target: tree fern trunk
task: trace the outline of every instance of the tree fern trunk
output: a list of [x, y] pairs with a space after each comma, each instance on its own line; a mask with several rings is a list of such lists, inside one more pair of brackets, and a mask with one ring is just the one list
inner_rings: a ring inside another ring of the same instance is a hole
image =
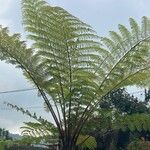
[[71, 139], [70, 136], [68, 136], [65, 141], [63, 145], [62, 143], [62, 148], [61, 146], [60, 150], [77, 150], [76, 145], [76, 143], [71, 141], [73, 141], [72, 137]]
[[75, 145], [70, 146], [67, 144], [68, 145], [63, 145], [61, 149], [59, 150], [77, 150]]

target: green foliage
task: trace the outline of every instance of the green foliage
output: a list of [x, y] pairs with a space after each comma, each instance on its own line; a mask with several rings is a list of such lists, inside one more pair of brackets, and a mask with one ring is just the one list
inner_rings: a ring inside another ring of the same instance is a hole
[[145, 131], [150, 131], [150, 114], [134, 114], [132, 115], [128, 115], [124, 117], [122, 117], [122, 119], [118, 122], [117, 122], [119, 126], [120, 126], [122, 130], [128, 130], [128, 129], [132, 131], [133, 133], [133, 131], [137, 131], [141, 132], [142, 130]]
[[[48, 145], [53, 143], [57, 143], [58, 141], [58, 131], [56, 127], [54, 127], [54, 125], [40, 117], [37, 117], [35, 113], [34, 114], [34, 115], [28, 111], [15, 105], [8, 103], [4, 103], [8, 106], [18, 111], [20, 111], [24, 114], [29, 116], [39, 122], [24, 122], [24, 126], [21, 127], [23, 138], [20, 140], [15, 142], [16, 144], [21, 145], [29, 145], [39, 143], [42, 141], [43, 141]], [[94, 137], [87, 135], [80, 135], [77, 141], [77, 145], [83, 149], [86, 148], [92, 149], [91, 150], [96, 148], [96, 142]], [[41, 119], [38, 119], [39, 118]]]
[[148, 130], [150, 117], [149, 114], [149, 91], [145, 90], [145, 100], [141, 101], [137, 98], [127, 93], [125, 89], [119, 89], [110, 93], [106, 96], [103, 99], [100, 103], [100, 107], [95, 112], [93, 116], [82, 130], [82, 134], [88, 134], [93, 136], [96, 138], [98, 147], [96, 148], [103, 149], [107, 149], [112, 146], [116, 147], [116, 149], [120, 147], [125, 148], [128, 144], [129, 142], [134, 140], [136, 136], [137, 140], [138, 139], [147, 135], [149, 135], [149, 128]]
[[31, 129], [33, 125], [33, 128], [38, 128], [36, 129], [40, 128], [43, 128], [43, 130], [47, 129], [53, 132], [54, 133], [56, 133], [56, 127], [50, 122], [44, 119], [40, 116], [39, 118], [36, 114], [37, 113], [31, 113], [30, 111], [26, 110], [21, 107], [19, 107], [16, 105], [14, 105], [10, 103], [5, 102], [5, 103], [8, 107], [12, 107], [10, 108], [17, 110], [15, 111], [20, 111], [22, 113], [30, 117], [31, 118], [35, 119], [38, 123], [33, 123], [32, 125], [32, 122], [25, 123], [25, 125], [31, 127]]
[[0, 150], [6, 150], [6, 148], [8, 148], [14, 144], [13, 141], [7, 140], [5, 141], [0, 141]]
[[145, 89], [145, 99], [146, 100], [142, 101], [136, 97], [135, 98], [132, 94], [131, 96], [124, 88], [122, 89], [120, 89], [113, 91], [104, 97], [103, 99], [100, 103], [100, 108], [105, 109], [112, 109], [112, 108], [116, 109], [119, 113], [123, 114], [127, 114], [142, 113], [148, 113], [150, 112], [150, 108], [148, 104], [149, 100], [149, 90], [148, 93]]
[[78, 144], [80, 148], [85, 149], [87, 148], [91, 150], [95, 150], [95, 149], [97, 145], [95, 138], [91, 136], [87, 135], [80, 135], [77, 141], [77, 146]]
[[39, 144], [41, 142], [41, 138], [40, 137], [36, 137], [25, 135], [27, 136], [23, 136], [23, 138], [19, 140], [14, 142], [15, 145], [22, 146], [31, 146], [33, 144]]
[[150, 142], [149, 141], [145, 142], [140, 142], [136, 141], [138, 142], [133, 142], [129, 144], [128, 149], [129, 150], [149, 150], [150, 146]]
[[[44, 137], [52, 135], [50, 136], [53, 136], [51, 137], [56, 136], [56, 129], [57, 128], [53, 129], [55, 127], [51, 128], [48, 124], [47, 126], [44, 122], [43, 124], [40, 123], [26, 122], [24, 123], [25, 125], [21, 127], [22, 131], [23, 136], [24, 135], [27, 135], [35, 137]], [[57, 134], [58, 136], [58, 133]]]
[[15, 105], [8, 103], [5, 102], [5, 103], [8, 107], [12, 107], [10, 108], [17, 110], [15, 111], [19, 111], [24, 114], [29, 116], [29, 117], [34, 119], [35, 120], [37, 121], [35, 122], [24, 122], [24, 126], [21, 127], [22, 131], [22, 135], [31, 137], [40, 138], [38, 139], [45, 137], [45, 139], [48, 135], [49, 138], [55, 137], [57, 136], [58, 138], [58, 131], [56, 127], [50, 122], [44, 119], [40, 116], [39, 118], [36, 114], [37, 113], [32, 113], [27, 110], [25, 110], [21, 107], [19, 107]]
[[142, 101], [135, 97], [130, 95], [131, 94], [127, 93], [125, 89], [119, 89], [110, 93], [103, 98], [100, 102], [99, 106], [95, 112], [92, 118], [90, 119], [88, 125], [87, 123], [84, 129], [83, 127], [83, 133], [88, 133], [88, 130], [94, 131], [95, 130], [99, 131], [104, 130], [116, 129], [129, 130], [131, 129], [140, 131], [141, 130], [145, 131], [149, 131], [150, 130], [146, 127], [146, 123], [148, 127], [149, 125], [149, 118], [150, 120], [149, 112], [150, 110], [149, 105], [148, 94], [145, 95], [145, 101]]
[[9, 131], [4, 129], [5, 128], [0, 128], [0, 141], [3, 140], [11, 140], [11, 137], [9, 135]]
[[[70, 98], [77, 99], [77, 94], [80, 92], [82, 96], [82, 102], [87, 101], [87, 97], [91, 98], [95, 89], [94, 87], [98, 87], [95, 82], [91, 82], [97, 77], [93, 72], [97, 62], [99, 62], [100, 57], [96, 54], [102, 52], [100, 47], [99, 38], [90, 26], [82, 22], [78, 19], [67, 12], [63, 9], [58, 7], [53, 7], [49, 6], [40, 0], [35, 1], [26, 0], [22, 2], [23, 10], [23, 19], [25, 30], [29, 32], [28, 37], [34, 41], [33, 48], [37, 50], [36, 53], [36, 57], [39, 57], [40, 61], [37, 68], [39, 68], [42, 73], [43, 79], [39, 81], [41, 82], [43, 87], [56, 103], [62, 103], [69, 104]], [[86, 93], [87, 90], [91, 93]], [[65, 105], [61, 108], [64, 109]]]

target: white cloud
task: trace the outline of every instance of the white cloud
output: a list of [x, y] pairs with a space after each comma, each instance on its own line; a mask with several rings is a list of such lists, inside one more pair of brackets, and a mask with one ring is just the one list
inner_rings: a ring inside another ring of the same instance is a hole
[[12, 133], [19, 134], [21, 133], [20, 127], [23, 126], [23, 123], [18, 123], [17, 121], [17, 125], [14, 121], [6, 119], [1, 117], [0, 120], [0, 121], [2, 124], [2, 126], [0, 127], [5, 128], [8, 130]]
[[22, 122], [19, 126], [18, 124], [16, 125], [12, 124], [14, 125], [8, 128], [6, 129], [8, 129], [10, 133], [17, 134], [21, 134], [21, 130], [20, 127], [24, 125], [23, 124]]
[[0, 25], [5, 26], [3, 27], [8, 27], [9, 26], [10, 27], [12, 23], [12, 20], [8, 19], [1, 19], [0, 17]]
[[6, 120], [6, 119], [1, 117], [0, 120], [1, 123], [2, 121], [4, 125], [10, 126], [14, 123], [10, 120]]
[[2, 15], [7, 12], [7, 11], [11, 6], [12, 0], [0, 0], [0, 15]]
[[7, 13], [8, 14], [10, 7], [11, 9], [12, 4], [12, 0], [0, 0], [0, 25], [3, 25], [5, 27], [11, 26], [12, 22], [12, 19], [6, 17]]

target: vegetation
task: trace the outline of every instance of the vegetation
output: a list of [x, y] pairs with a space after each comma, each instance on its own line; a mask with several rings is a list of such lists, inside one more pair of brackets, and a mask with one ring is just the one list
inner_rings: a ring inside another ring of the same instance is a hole
[[0, 128], [0, 150], [5, 150], [7, 146], [8, 147], [11, 147], [9, 146], [13, 145], [12, 137], [10, 137], [10, 135], [9, 131], [4, 129], [5, 128]]
[[[144, 139], [148, 141], [147, 136], [150, 135], [150, 125], [149, 104], [148, 106], [149, 98], [149, 91], [145, 93], [145, 99], [143, 102], [139, 100], [133, 96], [131, 96], [127, 93], [125, 89], [121, 89], [112, 92], [105, 97], [100, 103], [100, 108], [97, 109], [97, 112], [88, 122], [83, 129], [77, 141], [78, 148], [82, 149], [85, 148], [94, 149], [96, 148], [106, 150], [113, 147], [117, 149], [121, 148], [125, 149], [129, 143], [135, 141], [135, 139], [139, 141], [142, 138], [146, 138]], [[23, 113], [35, 119], [40, 123], [27, 122], [23, 127], [21, 127], [23, 135], [27, 136], [25, 141], [21, 144], [26, 143], [33, 144], [43, 141], [47, 147], [53, 145], [57, 144], [59, 140], [58, 136], [59, 136], [55, 126], [45, 120], [40, 117], [37, 117], [35, 113], [33, 115], [28, 111], [8, 103], [7, 105], [14, 109]], [[132, 112], [128, 110], [132, 110], [133, 114]], [[70, 116], [73, 117], [75, 116]]]
[[12, 139], [9, 134], [9, 131], [4, 129], [5, 128], [0, 128], [0, 141], [3, 140], [11, 140]]
[[150, 136], [150, 127], [149, 129], [150, 123], [150, 118], [149, 109], [150, 111], [149, 102], [149, 90], [145, 92], [145, 100], [143, 101], [140, 100], [135, 97], [128, 94], [125, 89], [119, 89], [117, 90], [112, 92], [107, 95], [100, 103], [100, 105], [97, 111], [89, 121], [84, 127], [82, 130], [82, 134], [86, 134], [95, 137], [95, 138], [97, 142], [97, 148], [99, 149], [106, 150], [111, 149], [113, 144], [114, 149], [126, 149], [128, 144], [136, 139], [136, 141], [142, 140], [140, 139], [146, 140], [150, 140], [148, 137]]
[[34, 138], [32, 136], [32, 138], [28, 136], [28, 137], [25, 136], [24, 138], [24, 136], [17, 140], [18, 139], [12, 139], [14, 138], [10, 137], [9, 132], [8, 130], [2, 129], [0, 127], [0, 150], [21, 150], [19, 149], [26, 150], [45, 150], [45, 148], [38, 148], [31, 145], [40, 143], [40, 140], [42, 140], [36, 137], [37, 138]]
[[13, 145], [13, 142], [9, 140], [5, 141], [0, 141], [0, 150], [7, 150], [5, 149]]
[[32, 47], [27, 49], [25, 42], [21, 41], [19, 34], [10, 35], [7, 28], [0, 27], [0, 59], [14, 65], [18, 68], [22, 69], [24, 75], [37, 89], [44, 101], [47, 108], [50, 112], [56, 124], [60, 140], [60, 149], [65, 150], [74, 150], [78, 139], [84, 126], [91, 118], [97, 109], [100, 101], [109, 93], [114, 90], [123, 87], [132, 85], [145, 86], [149, 83], [150, 67], [149, 51], [150, 47], [150, 22], [147, 17], [143, 17], [141, 28], [134, 19], [130, 18], [129, 22], [132, 30], [128, 30], [124, 25], [119, 25], [119, 33], [112, 31], [110, 33], [110, 38], [100, 38], [91, 26], [84, 23], [66, 11], [62, 8], [49, 6], [44, 0], [22, 0], [22, 12], [24, 28], [28, 33], [28, 38], [33, 41]]
[[131, 95], [123, 88], [124, 89], [119, 89], [112, 92], [105, 96], [101, 102], [100, 100], [99, 108], [102, 109], [108, 110], [112, 109], [116, 109], [121, 115], [126, 114], [131, 115], [129, 114], [142, 113], [149, 113], [150, 111], [149, 103], [150, 99], [150, 90], [145, 90], [145, 94], [144, 92], [142, 93], [143, 95], [144, 100], [142, 100], [132, 95]]
[[128, 150], [149, 150], [150, 144], [149, 142], [134, 142], [132, 143], [128, 146]]

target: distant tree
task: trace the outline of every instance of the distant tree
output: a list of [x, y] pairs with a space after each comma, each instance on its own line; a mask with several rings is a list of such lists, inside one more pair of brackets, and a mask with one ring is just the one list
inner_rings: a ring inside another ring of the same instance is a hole
[[0, 137], [2, 137], [2, 128], [0, 128]]
[[10, 139], [9, 132], [7, 129], [5, 132], [5, 138], [6, 140]]
[[126, 92], [127, 91], [123, 88], [124, 89], [120, 89], [113, 91], [103, 98], [103, 99], [100, 103], [97, 112], [85, 127], [83, 131], [84, 134], [88, 134], [93, 136], [96, 138], [99, 149], [106, 150], [111, 146], [112, 141], [115, 141], [115, 144], [119, 150], [119, 147], [126, 148], [126, 147], [129, 142], [131, 133], [132, 133], [132, 138], [134, 137], [139, 138], [142, 136], [148, 139], [149, 132], [150, 128], [147, 126], [150, 126], [149, 121], [150, 117], [149, 112], [150, 114], [149, 97], [149, 90], [145, 90], [145, 97], [144, 101], [142, 101]]
[[9, 134], [10, 134], [9, 131], [3, 128], [0, 128], [0, 140], [11, 140], [12, 139]]
[[100, 103], [100, 108], [108, 109], [113, 108], [117, 109], [118, 112], [122, 114], [126, 114], [143, 113], [150, 113], [150, 108], [148, 104], [150, 100], [150, 96], [149, 91], [145, 90], [145, 97], [143, 102], [143, 100], [139, 100], [138, 98], [133, 96], [126, 92], [127, 91], [123, 88], [124, 89], [119, 89], [112, 92], [105, 96], [101, 102]]

